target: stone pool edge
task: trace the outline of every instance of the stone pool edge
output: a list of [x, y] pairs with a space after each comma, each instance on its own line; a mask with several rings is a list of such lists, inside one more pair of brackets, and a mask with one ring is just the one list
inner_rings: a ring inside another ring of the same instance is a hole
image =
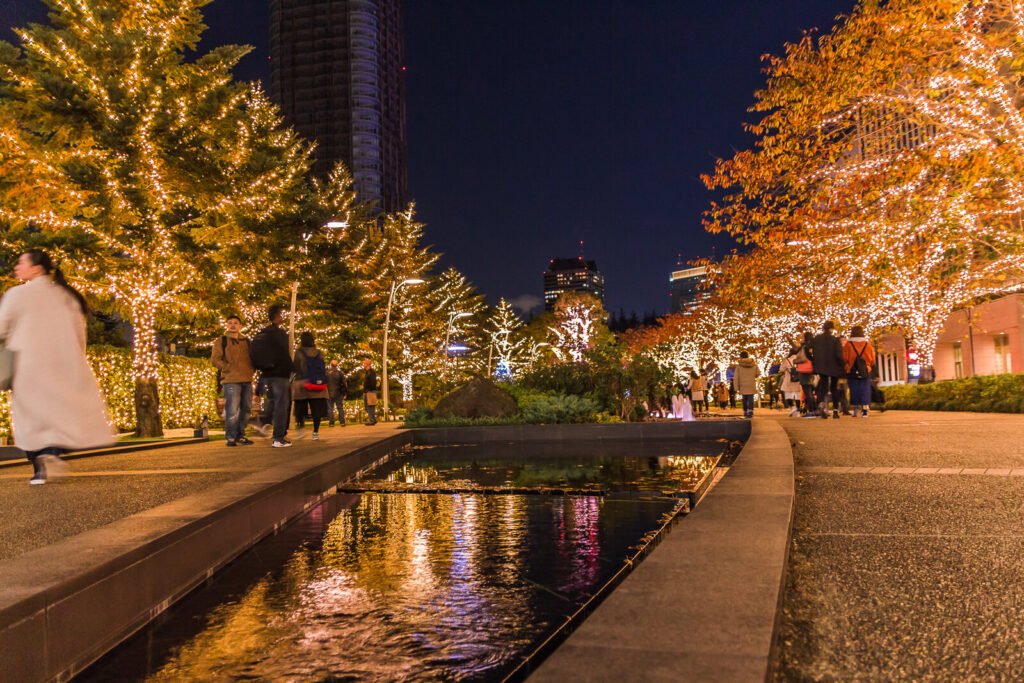
[[104, 655], [245, 551], [322, 500], [339, 483], [412, 443], [412, 433], [403, 430], [387, 437], [281, 464], [193, 495], [161, 505], [0, 563], [0, 681], [66, 681]]
[[529, 678], [530, 683], [571, 680], [606, 681], [639, 680], [651, 681], [708, 680], [764, 682], [769, 676], [788, 559], [794, 497], [793, 455], [789, 440], [782, 427], [772, 420], [754, 419], [750, 425], [750, 436], [732, 468], [694, 511], [687, 515], [547, 659], [540, 663]]

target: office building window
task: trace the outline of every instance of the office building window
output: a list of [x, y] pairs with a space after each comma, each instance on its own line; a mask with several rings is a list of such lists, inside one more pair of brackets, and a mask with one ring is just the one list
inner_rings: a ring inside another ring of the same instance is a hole
[[957, 341], [953, 343], [954, 376], [958, 379], [963, 377], [963, 364], [962, 345], [960, 341]]
[[1012, 372], [1012, 359], [1008, 335], [1004, 333], [994, 335], [995, 359], [995, 373], [999, 374]]

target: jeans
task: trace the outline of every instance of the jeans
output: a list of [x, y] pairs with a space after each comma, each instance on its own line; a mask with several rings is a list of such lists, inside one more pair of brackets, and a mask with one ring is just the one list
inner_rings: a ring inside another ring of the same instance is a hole
[[340, 395], [328, 399], [328, 406], [329, 422], [332, 427], [336, 420], [343, 426], [346, 424], [346, 420], [344, 407], [344, 403], [346, 396]]
[[754, 411], [754, 394], [743, 394], [742, 397], [742, 404], [744, 415], [748, 415], [752, 416]]
[[270, 401], [270, 408], [265, 412], [272, 417], [273, 429], [273, 439], [279, 441], [285, 438], [288, 429], [289, 411], [291, 405], [290, 388], [290, 379], [285, 377], [270, 377], [264, 379], [266, 389], [264, 401]]
[[819, 382], [817, 388], [817, 400], [818, 404], [822, 404], [826, 403], [827, 396], [831, 393], [833, 409], [838, 411], [840, 403], [840, 398], [838, 389], [839, 377], [818, 374]]
[[366, 392], [366, 395], [364, 395], [364, 404], [367, 416], [367, 424], [376, 424], [377, 420], [375, 414], [376, 404], [371, 405], [366, 398], [369, 394], [373, 393], [376, 399], [376, 392]]
[[294, 401], [295, 405], [295, 415], [298, 427], [300, 428], [304, 427], [307, 416], [312, 416], [314, 434], [319, 431], [320, 424], [323, 418], [327, 413], [328, 398], [315, 398], [313, 399], [297, 399]]
[[225, 401], [225, 437], [228, 442], [234, 442], [244, 437], [252, 402], [252, 386], [250, 382], [241, 383], [227, 383], [223, 385]]

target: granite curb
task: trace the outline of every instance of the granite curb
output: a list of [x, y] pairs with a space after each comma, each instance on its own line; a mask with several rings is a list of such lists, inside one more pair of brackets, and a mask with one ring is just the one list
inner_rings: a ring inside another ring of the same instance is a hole
[[365, 436], [346, 446], [274, 466], [220, 486], [136, 514], [0, 563], [4, 583], [0, 597], [0, 681], [66, 681], [154, 618], [248, 548], [308, 509], [339, 483], [413, 441], [410, 432], [398, 432], [382, 437]]
[[764, 681], [769, 677], [787, 565], [794, 501], [794, 474], [792, 450], [784, 429], [772, 420], [756, 419], [752, 422], [750, 437], [731, 470], [701, 502], [546, 661], [528, 679], [532, 682], [575, 680], [602, 681], [675, 681], [686, 679], [709, 681]]
[[746, 439], [750, 431], [749, 421], [737, 419], [703, 419], [687, 422], [680, 421], [645, 423], [588, 424], [518, 425], [475, 427], [419, 428], [413, 430], [416, 445], [447, 445], [473, 443], [517, 442], [574, 440], [585, 441], [639, 441], [677, 439], [711, 439], [724, 438], [736, 440]]

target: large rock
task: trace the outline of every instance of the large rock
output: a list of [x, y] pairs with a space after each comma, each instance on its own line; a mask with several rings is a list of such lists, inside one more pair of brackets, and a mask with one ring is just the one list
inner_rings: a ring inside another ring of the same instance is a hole
[[489, 379], [477, 378], [441, 398], [433, 412], [435, 417], [441, 418], [458, 417], [470, 418], [487, 417], [510, 417], [518, 413], [518, 407], [514, 399]]

